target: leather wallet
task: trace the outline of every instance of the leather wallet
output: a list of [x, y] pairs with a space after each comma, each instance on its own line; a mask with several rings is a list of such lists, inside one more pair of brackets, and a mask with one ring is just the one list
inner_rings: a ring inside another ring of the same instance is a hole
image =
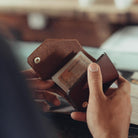
[[86, 111], [88, 100], [89, 95], [89, 91], [87, 83], [87, 69], [88, 65], [92, 62], [96, 62], [100, 66], [102, 74], [103, 84], [103, 91], [105, 92], [110, 86], [118, 77], [119, 76], [117, 71], [112, 63], [108, 57], [105, 53], [100, 56], [97, 60], [86, 52], [82, 47], [79, 42], [75, 39], [47, 39], [35, 50], [33, 52], [28, 58], [28, 62], [30, 65], [34, 70], [40, 77], [42, 80], [51, 79], [55, 82], [55, 85], [51, 89], [55, 91], [58, 94], [65, 98], [76, 110], [81, 111]]

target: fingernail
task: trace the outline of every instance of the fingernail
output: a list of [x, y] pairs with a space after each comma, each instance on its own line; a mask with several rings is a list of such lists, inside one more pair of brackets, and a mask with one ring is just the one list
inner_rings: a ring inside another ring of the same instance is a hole
[[98, 70], [98, 65], [95, 63], [91, 63], [89, 67], [89, 71], [93, 72], [97, 72]]

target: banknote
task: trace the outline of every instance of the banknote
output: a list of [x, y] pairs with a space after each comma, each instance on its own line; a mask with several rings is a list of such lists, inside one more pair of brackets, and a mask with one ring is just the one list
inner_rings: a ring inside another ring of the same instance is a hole
[[74, 58], [73, 58], [66, 64], [55, 74], [52, 76], [52, 80], [61, 88], [66, 92], [68, 93], [73, 86], [77, 83], [82, 76], [86, 73], [88, 65], [92, 62], [84, 53], [80, 51], [81, 52], [78, 52]]

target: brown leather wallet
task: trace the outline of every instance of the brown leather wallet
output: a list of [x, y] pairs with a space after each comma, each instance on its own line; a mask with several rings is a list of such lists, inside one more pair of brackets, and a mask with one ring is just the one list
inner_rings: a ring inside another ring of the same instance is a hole
[[87, 106], [89, 91], [87, 83], [87, 67], [90, 62], [95, 62], [100, 65], [103, 81], [103, 91], [105, 92], [110, 86], [118, 77], [119, 76], [114, 66], [108, 57], [105, 53], [98, 58], [97, 60], [91, 56], [85, 51], [77, 40], [73, 39], [46, 39], [28, 58], [28, 62], [30, 65], [39, 76], [44, 80], [53, 78], [54, 82], [56, 83], [52, 89], [53, 90], [57, 93], [65, 98], [76, 110], [81, 111], [85, 111]]

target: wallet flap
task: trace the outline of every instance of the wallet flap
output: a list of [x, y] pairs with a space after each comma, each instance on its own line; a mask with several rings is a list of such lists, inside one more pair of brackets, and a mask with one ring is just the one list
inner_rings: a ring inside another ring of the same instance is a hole
[[50, 40], [45, 40], [28, 58], [28, 62], [30, 65], [38, 74], [42, 79], [47, 79], [51, 78], [52, 75], [66, 63], [74, 56], [76, 55], [76, 53], [82, 50], [82, 48], [78, 41], [73, 39], [59, 39], [53, 40], [55, 39], [48, 39]]

